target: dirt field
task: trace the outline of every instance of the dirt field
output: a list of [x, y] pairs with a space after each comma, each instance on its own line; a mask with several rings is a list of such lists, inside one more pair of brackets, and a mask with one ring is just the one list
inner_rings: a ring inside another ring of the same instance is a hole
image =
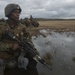
[[38, 21], [40, 25], [38, 26], [40, 27], [34, 28], [28, 28], [31, 34], [32, 35], [37, 33], [39, 31], [37, 30], [44, 29], [49, 29], [53, 31], [60, 32], [72, 32], [70, 31], [75, 32], [75, 20], [67, 21], [68, 20], [64, 21]]

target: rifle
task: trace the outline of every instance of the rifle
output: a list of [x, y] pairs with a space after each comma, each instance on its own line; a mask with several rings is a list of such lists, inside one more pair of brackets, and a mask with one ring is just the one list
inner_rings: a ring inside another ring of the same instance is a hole
[[53, 69], [48, 65], [44, 59], [40, 57], [38, 53], [36, 51], [34, 46], [29, 42], [25, 39], [22, 39], [20, 40], [10, 32], [6, 32], [7, 35], [13, 40], [17, 41], [18, 43], [25, 52], [29, 52], [34, 60], [37, 62], [39, 62], [47, 67], [51, 70]]

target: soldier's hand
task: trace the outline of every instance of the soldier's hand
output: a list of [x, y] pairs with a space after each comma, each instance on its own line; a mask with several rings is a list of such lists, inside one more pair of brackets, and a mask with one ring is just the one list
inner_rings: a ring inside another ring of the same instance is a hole
[[10, 49], [15, 50], [19, 48], [19, 47], [18, 43], [14, 43], [14, 44], [9, 43], [8, 45]]

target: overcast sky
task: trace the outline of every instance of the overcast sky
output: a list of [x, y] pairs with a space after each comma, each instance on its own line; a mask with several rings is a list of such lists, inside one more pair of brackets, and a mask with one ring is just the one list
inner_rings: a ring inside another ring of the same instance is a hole
[[0, 0], [0, 18], [5, 18], [4, 9], [7, 4], [11, 3], [15, 3], [19, 4], [22, 9], [22, 12], [20, 18], [30, 17], [28, 16], [32, 15], [33, 17], [40, 18], [65, 18], [63, 19], [68, 18], [74, 18], [75, 20], [75, 0]]

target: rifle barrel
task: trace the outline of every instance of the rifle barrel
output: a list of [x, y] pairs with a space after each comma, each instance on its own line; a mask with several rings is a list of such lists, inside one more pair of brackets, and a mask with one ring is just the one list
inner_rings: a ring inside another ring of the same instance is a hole
[[34, 57], [32, 58], [37, 61], [38, 63], [38, 61], [47, 67], [51, 70], [53, 69], [48, 65], [44, 59], [43, 59], [38, 55], [37, 55]]

